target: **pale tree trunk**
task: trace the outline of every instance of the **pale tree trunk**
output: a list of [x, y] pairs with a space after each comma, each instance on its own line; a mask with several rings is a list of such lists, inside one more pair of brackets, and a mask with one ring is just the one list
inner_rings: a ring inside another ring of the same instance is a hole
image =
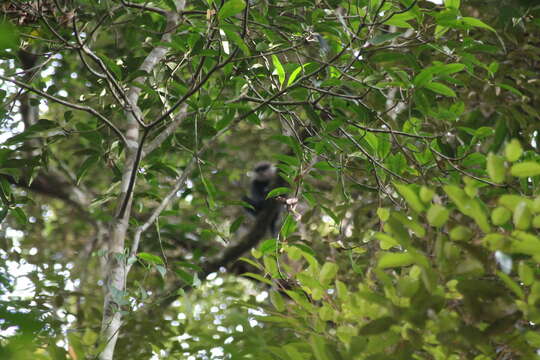
[[[133, 189], [134, 183], [130, 189], [130, 183], [137, 170], [137, 152], [139, 147], [143, 146], [141, 134], [144, 122], [141, 111], [137, 104], [141, 91], [139, 87], [131, 86], [126, 93], [128, 104], [126, 112], [127, 126], [125, 134], [126, 142], [126, 156], [121, 185], [121, 192], [117, 206], [116, 215], [110, 227], [111, 231], [107, 252], [107, 262], [105, 278], [105, 288], [103, 314], [101, 328], [101, 340], [103, 349], [99, 355], [99, 360], [112, 360], [114, 356], [115, 346], [119, 336], [122, 323], [122, 314], [120, 310], [120, 306], [130, 306], [121, 301], [126, 299], [126, 281], [129, 269], [127, 265], [128, 253], [125, 247], [125, 242], [128, 230], [131, 211]], [[171, 41], [172, 36], [180, 21], [180, 12], [185, 8], [185, 0], [176, 1], [177, 11], [163, 12], [167, 19], [167, 27], [161, 39], [162, 43]], [[167, 48], [163, 46], [156, 46], [147, 56], [139, 68], [149, 74], [162, 61], [166, 54]], [[141, 76], [134, 80], [134, 83], [144, 83], [147, 76]]]
[[[126, 260], [124, 248], [126, 236], [128, 228], [131, 205], [130, 200], [125, 212], [121, 218], [116, 220], [111, 226], [111, 234], [108, 247], [105, 286], [104, 302], [101, 333], [101, 339], [105, 344], [104, 348], [99, 357], [100, 360], [112, 360], [122, 321], [120, 307], [122, 302], [118, 303], [120, 299], [125, 299], [126, 269]], [[123, 195], [120, 198], [118, 209], [126, 196], [132, 196], [127, 192], [131, 171], [135, 162], [135, 151], [128, 151], [128, 157], [122, 181], [122, 190]], [[138, 131], [136, 127], [132, 134], [138, 136]]]

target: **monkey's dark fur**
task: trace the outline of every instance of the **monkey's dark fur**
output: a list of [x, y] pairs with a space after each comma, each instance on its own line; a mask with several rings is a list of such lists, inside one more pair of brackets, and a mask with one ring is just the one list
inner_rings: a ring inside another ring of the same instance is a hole
[[[271, 200], [265, 198], [271, 190], [276, 187], [278, 178], [277, 170], [274, 165], [268, 162], [261, 162], [256, 165], [253, 171], [254, 174], [251, 183], [250, 192], [250, 196], [244, 196], [242, 200], [251, 205], [254, 208], [245, 208], [247, 212], [256, 217], [266, 208]], [[277, 234], [276, 224], [279, 216], [279, 211], [273, 218], [270, 223], [270, 232], [272, 236], [276, 236]]]

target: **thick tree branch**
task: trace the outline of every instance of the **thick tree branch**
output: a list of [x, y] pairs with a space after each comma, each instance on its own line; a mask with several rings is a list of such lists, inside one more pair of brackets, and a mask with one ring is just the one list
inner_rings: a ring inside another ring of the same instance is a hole
[[59, 176], [49, 174], [41, 173], [30, 183], [25, 179], [20, 179], [16, 180], [12, 177], [6, 175], [6, 179], [12, 184], [25, 189], [61, 200], [83, 212], [87, 213], [86, 207], [89, 205], [90, 201], [82, 191], [73, 185], [66, 181], [65, 181]]
[[[131, 170], [129, 176], [122, 180], [122, 192], [116, 217], [120, 219], [124, 217], [127, 209], [131, 201], [136, 179], [137, 172], [142, 155], [145, 140], [149, 132], [157, 123], [155, 122], [149, 125], [145, 125], [143, 120], [138, 121], [141, 126], [145, 129], [140, 140], [139, 138], [139, 130], [136, 122], [130, 120], [131, 116], [136, 119], [141, 116], [141, 111], [137, 104], [142, 89], [134, 84], [144, 83], [148, 75], [141, 75], [135, 79], [133, 84], [129, 89], [127, 93], [128, 102], [132, 107], [132, 113], [128, 114], [128, 136], [134, 139], [128, 143], [128, 151], [133, 154], [134, 158], [133, 162], [127, 165]], [[149, 74], [165, 56], [168, 49], [162, 45], [158, 45], [147, 56], [139, 68], [139, 70]], [[172, 39], [172, 32], [177, 26], [180, 20], [179, 15], [175, 12], [167, 12], [167, 21], [166, 30], [161, 39], [161, 43], [169, 43]], [[186, 3], [183, 0], [177, 1], [177, 6], [181, 11]]]
[[[125, 164], [121, 182], [121, 190], [114, 220], [111, 224], [111, 236], [107, 256], [105, 291], [100, 337], [104, 346], [102, 351], [99, 355], [99, 360], [113, 360], [115, 349], [122, 323], [122, 313], [114, 296], [120, 291], [125, 291], [127, 278], [130, 268], [126, 261], [121, 260], [117, 255], [124, 253], [133, 196], [133, 190], [145, 140], [151, 128], [145, 125], [138, 103], [141, 90], [135, 83], [144, 83], [148, 75], [137, 77], [126, 93], [122, 93], [129, 108], [124, 111], [127, 119], [126, 136], [126, 153]], [[158, 45], [147, 55], [139, 69], [149, 74], [165, 56], [168, 49], [162, 45]], [[167, 23], [165, 32], [161, 38], [161, 42], [170, 42], [172, 38], [172, 33], [180, 21], [180, 15], [175, 11], [166, 11]], [[176, 0], [176, 6], [179, 11], [184, 10], [185, 0]], [[140, 137], [140, 128], [145, 129]], [[111, 81], [117, 86], [113, 77]], [[106, 73], [106, 68], [102, 68]]]

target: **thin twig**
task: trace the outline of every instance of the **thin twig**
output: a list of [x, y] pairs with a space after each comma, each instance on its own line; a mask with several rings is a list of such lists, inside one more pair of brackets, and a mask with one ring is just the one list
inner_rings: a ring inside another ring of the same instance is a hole
[[10, 82], [20, 87], [37, 94], [42, 96], [45, 98], [70, 108], [78, 110], [87, 112], [99, 118], [113, 130], [113, 131], [122, 141], [126, 145], [127, 141], [122, 132], [107, 118], [96, 110], [88, 106], [81, 105], [75, 104], [46, 93], [18, 80], [8, 78], [0, 75], [0, 79], [5, 81]]

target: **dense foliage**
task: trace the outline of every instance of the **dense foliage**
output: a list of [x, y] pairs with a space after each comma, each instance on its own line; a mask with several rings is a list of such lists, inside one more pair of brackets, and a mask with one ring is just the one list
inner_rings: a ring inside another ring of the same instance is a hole
[[[540, 97], [540, 6], [534, 1], [487, 1], [361, 0], [90, 1], [30, 0], [0, 3], [0, 201], [0, 357], [12, 359], [318, 359], [532, 359], [540, 357]], [[275, 161], [281, 176], [264, 211], [254, 219], [249, 218], [241, 197], [249, 191], [249, 170], [260, 160]], [[280, 214], [280, 233], [274, 238], [265, 230], [275, 214]]]

